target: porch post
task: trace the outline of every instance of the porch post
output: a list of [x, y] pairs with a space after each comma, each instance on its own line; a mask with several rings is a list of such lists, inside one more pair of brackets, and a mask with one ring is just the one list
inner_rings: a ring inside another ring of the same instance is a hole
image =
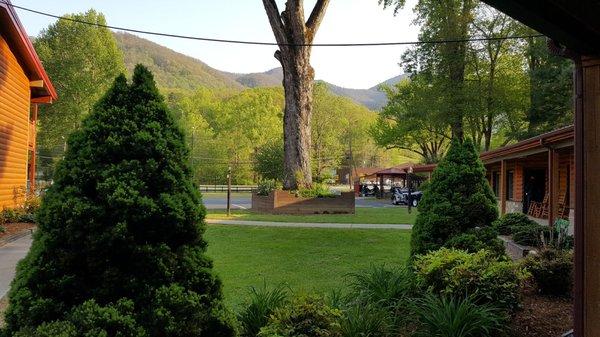
[[558, 212], [558, 206], [559, 172], [559, 165], [558, 154], [555, 149], [549, 147], [548, 152], [548, 191], [549, 195], [548, 222], [549, 226], [553, 226], [556, 217]]
[[576, 107], [575, 137], [576, 179], [575, 230], [575, 303], [574, 314], [575, 336], [580, 337], [596, 337], [600, 328], [600, 273], [600, 136], [600, 80], [600, 58], [593, 58], [583, 57], [576, 61], [575, 83], [576, 95], [575, 99]]
[[380, 189], [379, 194], [379, 198], [383, 198], [384, 196], [384, 177], [385, 176], [381, 175], [379, 177], [379, 185]]
[[37, 142], [36, 126], [37, 122], [38, 114], [38, 104], [33, 104], [32, 108], [31, 117], [29, 122], [30, 128], [30, 137], [31, 155], [29, 165], [30, 166], [29, 171], [30, 191], [32, 194], [35, 193], [36, 183], [35, 179], [36, 177]]
[[499, 189], [500, 207], [500, 215], [504, 215], [506, 212], [506, 201], [507, 197], [506, 184], [506, 164], [505, 159], [501, 160]]

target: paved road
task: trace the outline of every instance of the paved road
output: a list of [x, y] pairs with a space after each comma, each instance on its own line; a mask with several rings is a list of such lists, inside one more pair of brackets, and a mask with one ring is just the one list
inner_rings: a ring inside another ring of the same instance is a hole
[[18, 261], [19, 261], [28, 253], [32, 240], [31, 235], [28, 235], [17, 240], [0, 247], [0, 299], [7, 293], [10, 288], [10, 284], [15, 274], [15, 269]]
[[390, 229], [403, 230], [412, 229], [412, 225], [404, 224], [360, 224], [338, 223], [305, 223], [283, 222], [254, 221], [234, 220], [228, 220], [206, 219], [206, 222], [210, 224], [235, 225], [240, 226], [249, 226], [272, 227], [284, 227], [307, 228], [328, 228], [347, 229], [351, 228], [358, 229]]
[[[207, 209], [226, 209], [227, 203], [226, 193], [203, 193], [203, 202]], [[251, 195], [248, 193], [232, 193], [232, 209], [251, 209]]]
[[[225, 193], [203, 193], [203, 200], [207, 209], [226, 209], [227, 202]], [[363, 208], [371, 208], [394, 207], [403, 207], [401, 206], [395, 206], [387, 199], [379, 199], [358, 197], [356, 200], [356, 207]], [[251, 195], [248, 193], [232, 193], [232, 209], [251, 209]]]

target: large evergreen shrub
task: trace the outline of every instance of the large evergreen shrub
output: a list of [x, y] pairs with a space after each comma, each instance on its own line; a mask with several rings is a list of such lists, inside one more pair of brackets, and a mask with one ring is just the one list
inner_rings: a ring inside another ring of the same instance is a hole
[[454, 139], [445, 157], [439, 164], [433, 174], [431, 181], [425, 188], [423, 196], [419, 205], [419, 214], [412, 232], [411, 247], [412, 256], [426, 253], [440, 248], [452, 237], [463, 233], [472, 228], [489, 226], [498, 216], [497, 201], [485, 177], [485, 169], [472, 142], [468, 139], [461, 143]]
[[[84, 331], [98, 331], [93, 336], [234, 336], [235, 331], [221, 303], [221, 283], [212, 271], [212, 261], [205, 256], [206, 243], [203, 239], [205, 211], [197, 188], [193, 183], [184, 136], [167, 109], [148, 69], [138, 65], [135, 69], [131, 86], [123, 75], [118, 77], [109, 91], [95, 106], [92, 114], [84, 121], [81, 129], [70, 136], [64, 160], [59, 164], [53, 185], [47, 191], [38, 214], [38, 229], [30, 252], [20, 265], [9, 295], [10, 302], [6, 317], [5, 336], [11, 336], [19, 331], [42, 329], [41, 333], [59, 325], [66, 326], [76, 325], [83, 312], [104, 316], [127, 303], [126, 309], [120, 313], [130, 333], [119, 334], [114, 327], [105, 329], [108, 317], [98, 317], [99, 327], [90, 326]], [[90, 300], [96, 308], [85, 311]], [[82, 331], [67, 335], [79, 336]]]

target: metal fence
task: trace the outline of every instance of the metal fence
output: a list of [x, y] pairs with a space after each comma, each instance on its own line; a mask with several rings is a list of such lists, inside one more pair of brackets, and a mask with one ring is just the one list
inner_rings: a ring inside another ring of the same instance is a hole
[[[202, 192], [227, 192], [228, 186], [226, 185], [200, 185], [198, 189]], [[234, 192], [245, 192], [249, 193], [256, 189], [258, 187], [255, 185], [232, 185], [231, 187], [231, 191]]]

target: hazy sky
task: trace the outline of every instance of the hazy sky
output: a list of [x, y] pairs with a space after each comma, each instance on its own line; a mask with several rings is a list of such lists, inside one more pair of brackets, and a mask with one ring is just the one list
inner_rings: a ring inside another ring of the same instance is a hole
[[[29, 0], [12, 0], [13, 4], [59, 15], [85, 11], [91, 7], [104, 13], [110, 25], [123, 27], [185, 35], [229, 39], [263, 41], [274, 41], [261, 0], [186, 0], [168, 1], [146, 0], [57, 0], [51, 1]], [[392, 9], [383, 10], [376, 0], [332, 0], [314, 43], [334, 43], [412, 41], [417, 40], [418, 28], [411, 24], [414, 17], [412, 8], [416, 0], [409, 0], [405, 9], [394, 18]], [[316, 72], [316, 77], [344, 87], [357, 88], [367, 88], [401, 73], [402, 69], [398, 64], [405, 46], [384, 47], [313, 47], [312, 64]], [[145, 38], [185, 54], [199, 59], [220, 70], [243, 73], [264, 71], [280, 66], [273, 56], [276, 46], [244, 46], [204, 42], [140, 35]], [[17, 9], [20, 19], [30, 35], [35, 35], [56, 20]], [[306, 0], [305, 5], [307, 13], [316, 0]], [[281, 9], [285, 0], [278, 0]]]

